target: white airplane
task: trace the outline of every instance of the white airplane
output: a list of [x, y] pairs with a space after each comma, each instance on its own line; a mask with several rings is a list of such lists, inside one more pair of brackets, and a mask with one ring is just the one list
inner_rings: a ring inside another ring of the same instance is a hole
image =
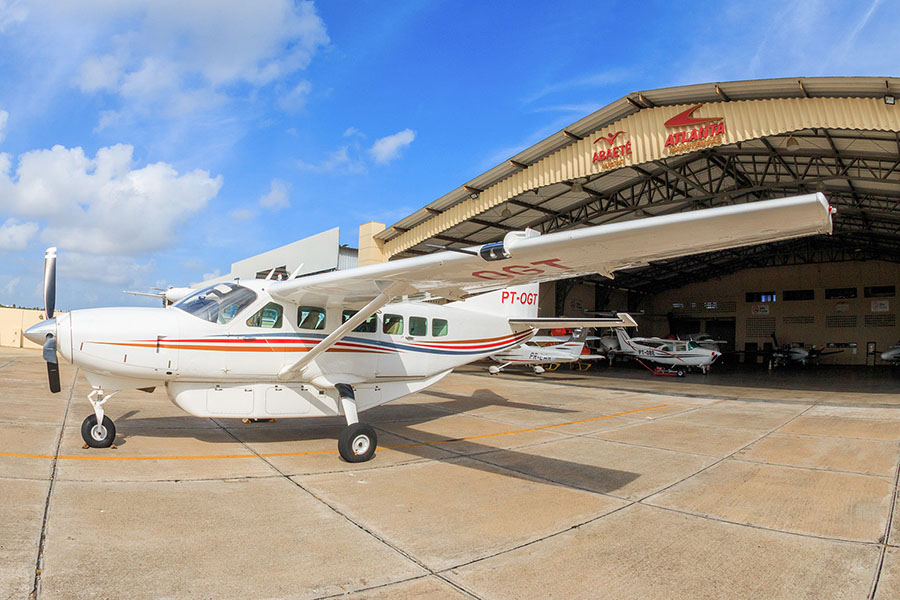
[[661, 338], [630, 337], [624, 328], [615, 328], [616, 333], [619, 343], [619, 350], [614, 353], [669, 366], [681, 378], [692, 367], [698, 368], [706, 375], [711, 365], [721, 356], [720, 352], [701, 347], [694, 342], [685, 340], [673, 340]]
[[890, 347], [887, 351], [883, 352], [880, 356], [881, 360], [895, 364], [900, 364], [900, 340], [898, 340], [897, 344]]
[[[87, 397], [94, 411], [82, 423], [82, 436], [89, 447], [110, 447], [115, 437], [115, 425], [104, 412], [104, 404], [120, 390], [165, 387], [170, 400], [193, 416], [220, 418], [277, 418], [343, 415], [347, 424], [337, 444], [341, 457], [352, 463], [371, 459], [378, 441], [373, 428], [359, 421], [358, 413], [431, 386], [456, 367], [524, 343], [539, 329], [557, 326], [558, 320], [536, 318], [538, 282], [614, 271], [641, 262], [832, 231], [832, 210], [822, 193], [802, 196], [687, 212], [542, 235], [533, 230], [507, 233], [502, 242], [280, 281], [255, 280], [220, 283], [194, 293], [169, 308], [113, 308], [73, 310], [54, 319], [56, 249], [51, 247], [45, 256], [44, 294], [47, 319], [27, 330], [27, 339], [43, 344], [52, 391], [60, 390], [57, 352], [81, 370], [93, 388]], [[446, 305], [403, 301], [403, 296], [422, 292], [454, 301]], [[490, 297], [464, 297], [491, 291]]]
[[709, 333], [689, 333], [687, 334], [678, 334], [676, 339], [691, 341], [700, 347], [722, 353], [721, 349], [721, 345], [728, 344], [727, 340], [720, 340], [714, 339]]
[[[571, 363], [583, 360], [599, 360], [607, 358], [601, 355], [583, 354], [588, 331], [588, 327], [583, 327], [576, 335], [568, 337], [559, 343], [545, 346], [537, 345], [537, 342], [549, 340], [557, 341], [560, 336], [546, 336], [542, 338], [534, 337], [529, 342], [508, 350], [491, 355], [491, 359], [502, 364], [489, 366], [489, 372], [494, 375], [498, 374], [506, 367], [512, 365], [529, 365], [536, 374], [541, 374], [546, 371], [542, 365], [551, 364]], [[630, 316], [624, 313], [619, 313], [618, 318], [590, 320], [595, 322], [595, 327], [608, 327], [610, 322], [617, 321], [619, 326], [628, 327], [636, 327], [637, 325]]]

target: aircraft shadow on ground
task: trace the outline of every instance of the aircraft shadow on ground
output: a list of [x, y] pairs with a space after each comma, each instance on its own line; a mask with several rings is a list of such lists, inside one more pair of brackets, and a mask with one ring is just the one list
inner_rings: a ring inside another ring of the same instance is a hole
[[[417, 458], [433, 460], [463, 460], [460, 464], [481, 471], [573, 489], [609, 494], [638, 478], [641, 474], [577, 462], [577, 456], [571, 461], [513, 449], [498, 448], [480, 443], [476, 440], [454, 439], [416, 429], [416, 425], [489, 406], [499, 406], [559, 414], [574, 413], [579, 411], [511, 401], [489, 390], [481, 389], [468, 396], [436, 391], [424, 392], [434, 397], [445, 398], [450, 402], [425, 403], [398, 405], [387, 404], [363, 413], [363, 420], [373, 425], [382, 434], [402, 438], [395, 450]], [[342, 417], [282, 419], [274, 423], [256, 423], [244, 424], [238, 419], [213, 419], [246, 444], [285, 443], [323, 439], [336, 440], [345, 425]], [[232, 439], [223, 439], [223, 430], [220, 426], [211, 427], [209, 419], [187, 416], [139, 418], [139, 411], [132, 410], [116, 418], [118, 433], [116, 443], [119, 447], [126, 445], [129, 437], [174, 438], [188, 437], [210, 444], [233, 443]], [[360, 469], [379, 467], [377, 453], [372, 462], [361, 464]], [[433, 451], [436, 447], [449, 453], [442, 457]], [[527, 426], [510, 425], [510, 430], [527, 429]], [[335, 453], [333, 460], [340, 460]]]

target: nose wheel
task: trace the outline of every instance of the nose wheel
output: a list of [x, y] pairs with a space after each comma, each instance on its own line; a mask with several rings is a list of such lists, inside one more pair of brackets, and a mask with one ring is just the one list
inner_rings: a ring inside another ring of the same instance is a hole
[[92, 414], [85, 418], [82, 424], [81, 431], [83, 439], [88, 446], [95, 448], [107, 448], [111, 446], [115, 438], [116, 432], [115, 426], [112, 420], [107, 416], [103, 417], [102, 422], [98, 423], [96, 415]]

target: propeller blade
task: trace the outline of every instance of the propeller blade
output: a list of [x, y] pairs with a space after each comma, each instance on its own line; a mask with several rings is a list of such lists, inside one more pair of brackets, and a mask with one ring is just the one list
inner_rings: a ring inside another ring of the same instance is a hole
[[56, 247], [51, 247], [46, 250], [45, 255], [43, 283], [43, 291], [45, 311], [47, 319], [53, 318], [55, 306], [56, 272]]
[[46, 339], [43, 345], [43, 358], [47, 363], [49, 387], [52, 393], [57, 393], [61, 391], [59, 372], [57, 353], [56, 354], [57, 347], [56, 338], [52, 335], [47, 335]]
[[51, 393], [59, 393], [61, 390], [60, 380], [58, 363], [52, 362], [47, 362], [48, 378], [49, 386]]

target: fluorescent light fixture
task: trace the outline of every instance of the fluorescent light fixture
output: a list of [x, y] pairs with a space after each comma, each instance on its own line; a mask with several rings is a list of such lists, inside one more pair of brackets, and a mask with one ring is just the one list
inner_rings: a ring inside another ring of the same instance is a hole
[[884, 98], [884, 103], [888, 105], [894, 105], [895, 103], [895, 96], [891, 95], [885, 95]]

